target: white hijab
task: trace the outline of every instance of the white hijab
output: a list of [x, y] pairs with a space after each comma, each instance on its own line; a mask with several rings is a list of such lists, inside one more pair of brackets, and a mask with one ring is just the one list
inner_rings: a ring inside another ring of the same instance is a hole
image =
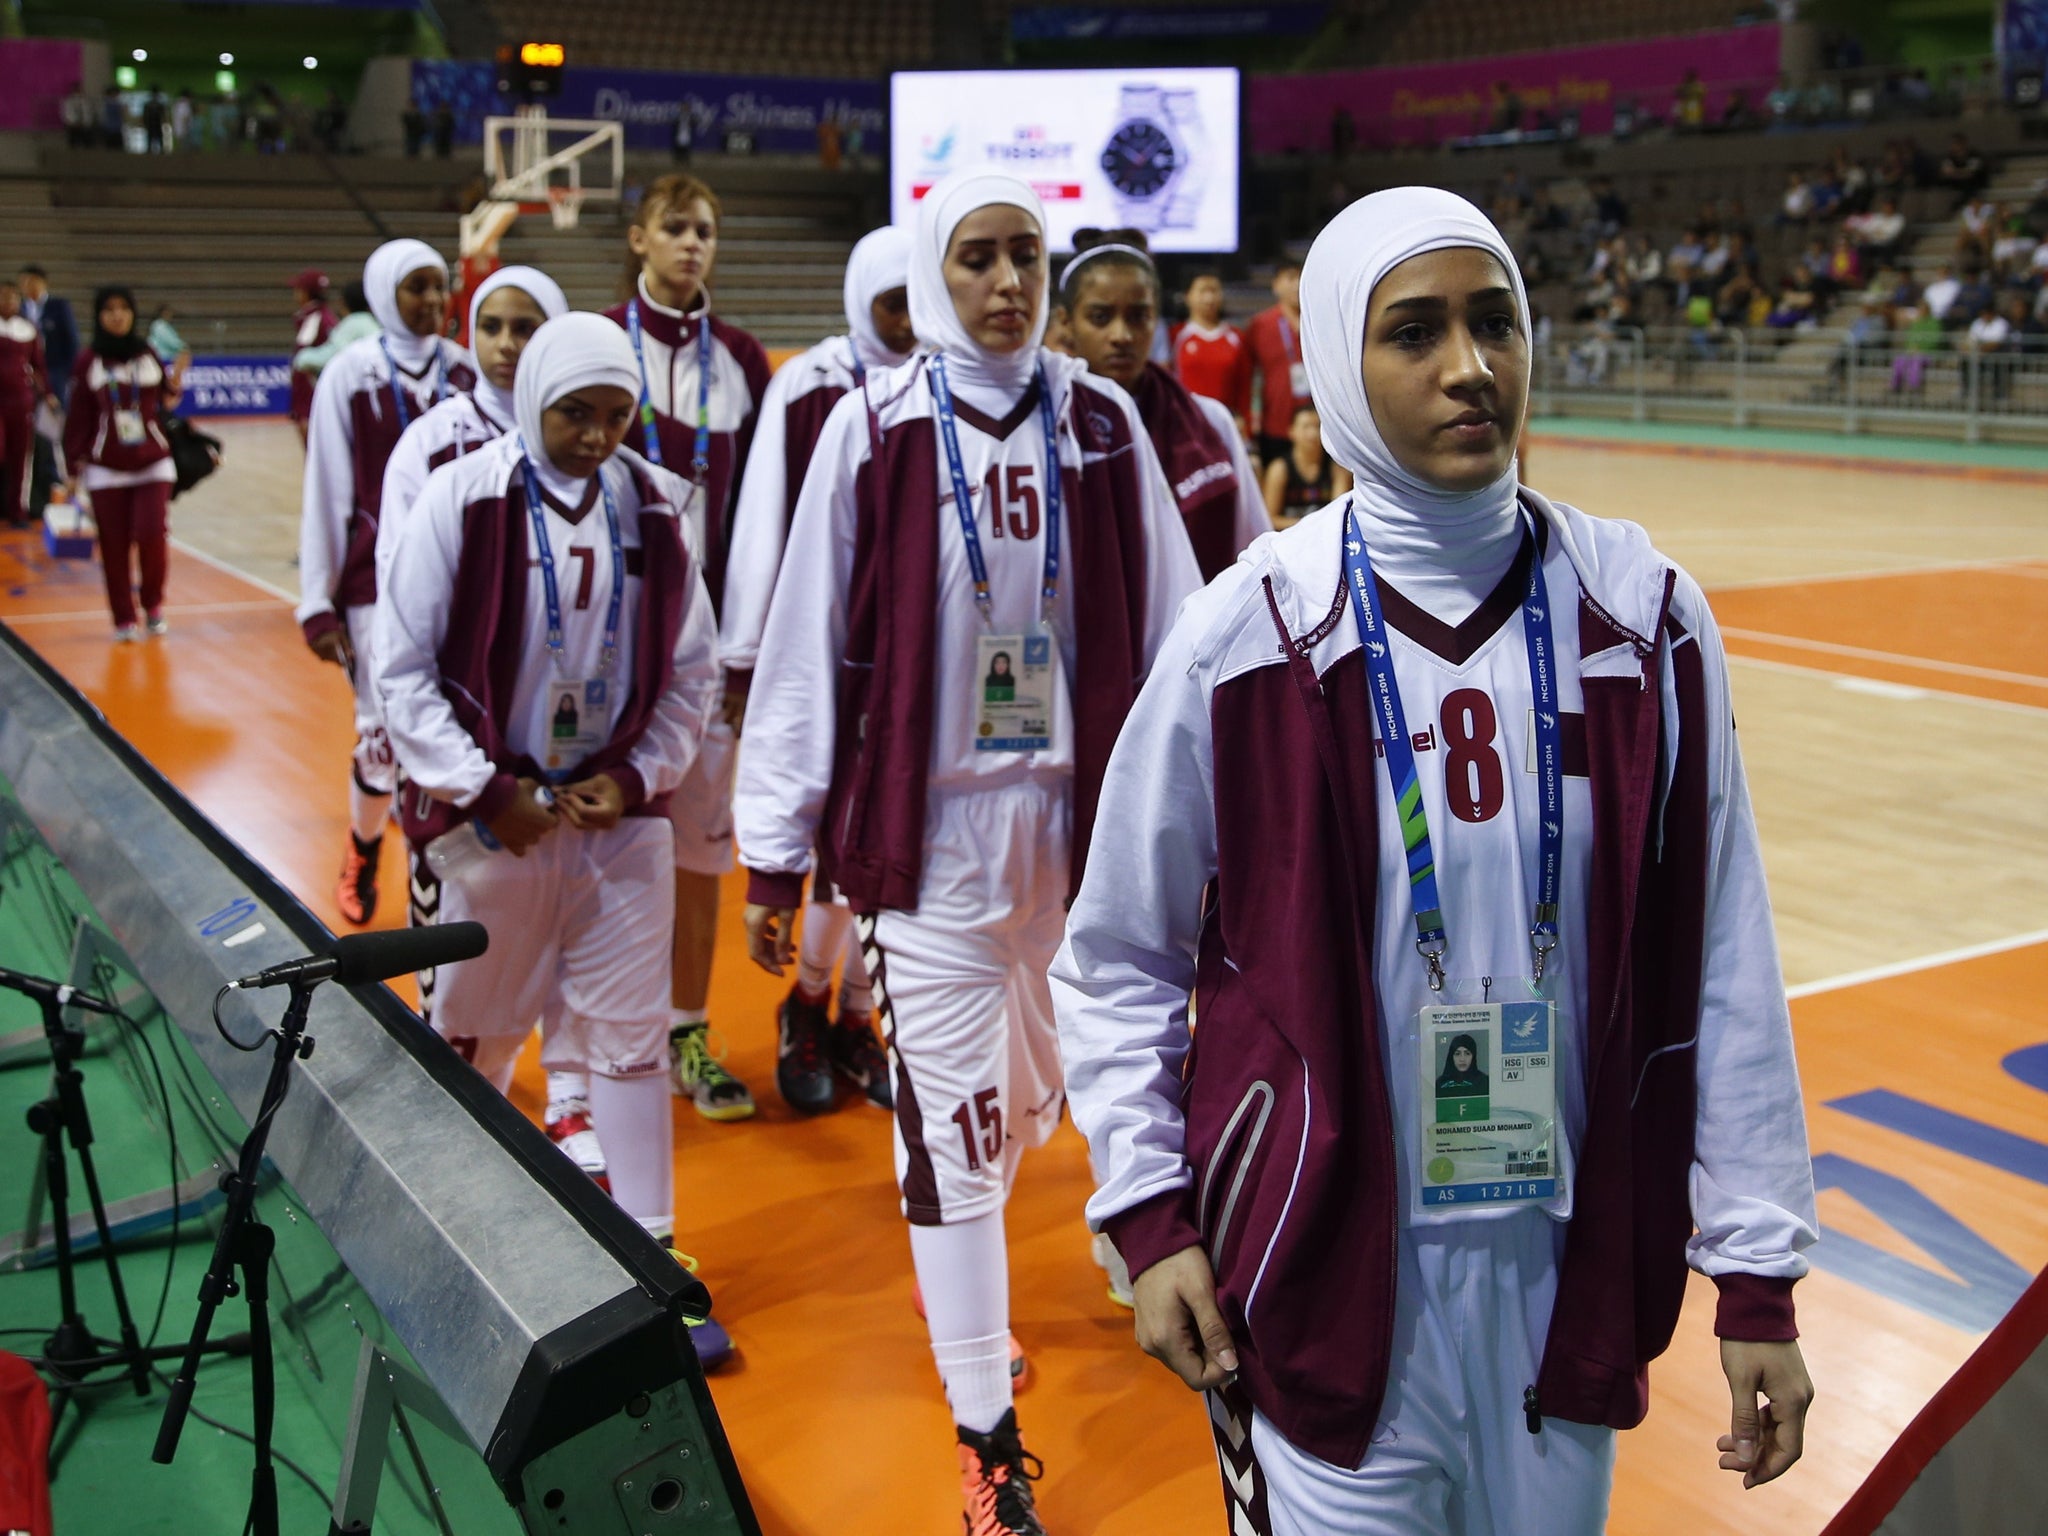
[[[488, 297], [500, 288], [513, 287], [527, 295], [540, 307], [546, 320], [559, 319], [568, 312], [568, 304], [559, 284], [534, 267], [514, 265], [498, 269], [480, 283], [471, 298], [468, 311], [468, 331], [473, 351], [481, 308]], [[512, 392], [501, 389], [486, 379], [479, 366], [472, 395], [492, 421], [507, 422], [514, 420], [516, 407]]]
[[[1326, 452], [1355, 476], [1352, 503], [1376, 564], [1434, 612], [1431, 596], [1455, 608], [1477, 588], [1480, 598], [1511, 562], [1521, 539], [1517, 506], [1518, 464], [1512, 462], [1496, 481], [1474, 492], [1452, 492], [1433, 486], [1400, 465], [1378, 431], [1365, 390], [1362, 367], [1367, 315], [1373, 290], [1391, 269], [1412, 257], [1442, 249], [1472, 247], [1492, 253], [1507, 272], [1525, 336], [1529, 327], [1527, 296], [1517, 262], [1499, 232], [1476, 206], [1453, 193], [1428, 187], [1403, 187], [1375, 193], [1353, 203], [1326, 226], [1313, 244], [1301, 275], [1302, 348]], [[1409, 590], [1416, 583], [1429, 588], [1432, 576], [1444, 578], [1435, 592]]]
[[585, 482], [556, 469], [545, 452], [541, 418], [549, 405], [578, 389], [599, 385], [615, 386], [638, 398], [641, 377], [627, 332], [602, 315], [575, 311], [541, 326], [522, 354], [514, 385], [515, 418], [529, 458], [546, 490], [573, 507], [581, 499]]
[[846, 317], [858, 356], [868, 369], [884, 369], [903, 363], [907, 356], [887, 349], [877, 331], [872, 314], [873, 300], [894, 289], [908, 287], [912, 236], [906, 231], [892, 224], [867, 233], [853, 248], [846, 268], [843, 294]]
[[446, 281], [449, 272], [445, 261], [430, 245], [415, 239], [398, 239], [379, 246], [365, 262], [363, 284], [371, 311], [381, 326], [387, 346], [400, 365], [412, 370], [432, 356], [437, 338], [416, 336], [404, 323], [399, 312], [397, 296], [399, 287], [410, 274], [423, 268], [434, 268]]
[[980, 208], [997, 205], [1020, 208], [1045, 230], [1043, 206], [1030, 185], [1017, 178], [996, 172], [956, 175], [935, 185], [920, 202], [910, 258], [908, 290], [912, 324], [921, 345], [945, 355], [950, 383], [992, 386], [1013, 400], [1032, 376], [1040, 361], [1040, 347], [1048, 321], [1049, 293], [1042, 291], [1028, 341], [1013, 353], [990, 352], [972, 339], [960, 321], [944, 276], [945, 255], [958, 225]]

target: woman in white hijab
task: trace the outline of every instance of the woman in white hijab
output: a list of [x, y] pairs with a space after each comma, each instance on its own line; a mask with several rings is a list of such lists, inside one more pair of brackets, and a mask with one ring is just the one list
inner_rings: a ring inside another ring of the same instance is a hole
[[[435, 974], [431, 1025], [502, 1091], [532, 1020], [546, 1020], [541, 1062], [550, 1073], [587, 1072], [587, 1101], [570, 1116], [595, 1133], [613, 1198], [659, 1238], [673, 1234], [671, 1123], [665, 1075], [673, 846], [664, 803], [695, 757], [716, 700], [715, 621], [666, 489], [643, 465], [614, 456], [634, 421], [639, 377], [626, 335], [600, 315], [570, 314], [541, 325], [521, 359], [513, 394], [516, 429], [434, 470], [400, 530], [378, 616], [379, 682], [391, 739], [410, 788], [399, 807], [406, 835], [438, 885], [440, 919], [482, 921], [498, 939], [486, 957]], [[700, 1354], [729, 1349], [722, 1335], [699, 1335]]]
[[390, 748], [377, 715], [370, 667], [357, 664], [359, 648], [366, 651], [377, 588], [375, 549], [385, 469], [402, 434], [438, 402], [476, 382], [469, 354], [442, 335], [447, 305], [447, 266], [431, 246], [410, 238], [380, 245], [365, 264], [364, 289], [383, 332], [350, 345], [322, 370], [308, 420], [300, 541], [300, 601], [295, 613], [309, 647], [320, 659], [346, 667], [354, 684], [356, 741], [350, 787], [351, 832], [335, 894], [340, 916], [354, 926], [369, 923], [377, 905], [379, 859], [392, 785]]
[[[911, 235], [892, 225], [865, 234], [850, 254], [843, 285], [847, 333], [826, 340], [782, 365], [766, 390], [737, 503], [721, 621], [720, 647], [727, 674], [726, 719], [739, 729], [799, 491], [830, 411], [847, 392], [861, 388], [869, 374], [902, 366], [917, 343], [909, 322], [907, 290]], [[796, 983], [778, 1011], [778, 1090], [791, 1107], [809, 1115], [835, 1109], [842, 1080], [877, 1108], [894, 1108], [887, 1059], [874, 1030], [872, 987], [852, 928], [852, 911], [841, 903], [815, 899], [804, 908]], [[844, 962], [836, 1021], [827, 1015], [834, 967]]]
[[1035, 193], [1013, 177], [980, 174], [939, 185], [922, 202], [909, 256], [909, 309], [923, 352], [908, 366], [868, 377], [832, 411], [804, 484], [752, 680], [736, 806], [739, 839], [750, 871], [748, 922], [753, 957], [779, 975], [792, 958], [792, 922], [812, 867], [852, 903], [896, 1067], [896, 1166], [933, 1348], [958, 1430], [971, 1531], [1039, 1532], [1013, 1406], [1004, 1206], [1020, 1155], [1056, 1127], [1062, 1090], [1044, 976], [1093, 823], [1098, 773], [1173, 611], [1199, 580], [1178, 512], [1130, 397], [1040, 346], [1048, 311], [1044, 219]]
[[[1304, 354], [1329, 453], [1356, 476], [1355, 492], [1267, 539], [1185, 607], [1120, 738], [1104, 789], [1098, 843], [1052, 974], [1071, 1104], [1099, 1171], [1089, 1219], [1112, 1235], [1134, 1274], [1140, 1342], [1209, 1401], [1234, 1530], [1591, 1536], [1605, 1528], [1616, 1431], [1644, 1416], [1648, 1364], [1671, 1340], [1690, 1266], [1713, 1278], [1733, 1414], [1719, 1462], [1753, 1487], [1797, 1460], [1810, 1386], [1797, 1348], [1791, 1292], [1815, 1235], [1814, 1199], [1789, 1022], [1717, 630], [1700, 590], [1631, 524], [1593, 518], [1518, 484], [1515, 457], [1529, 388], [1528, 311], [1511, 253], [1477, 209], [1446, 192], [1408, 187], [1358, 201], [1319, 236], [1302, 275]], [[1440, 1069], [1460, 1043], [1479, 1059], [1447, 1090]], [[1199, 985], [1201, 1033], [1193, 1050], [1188, 995]]]

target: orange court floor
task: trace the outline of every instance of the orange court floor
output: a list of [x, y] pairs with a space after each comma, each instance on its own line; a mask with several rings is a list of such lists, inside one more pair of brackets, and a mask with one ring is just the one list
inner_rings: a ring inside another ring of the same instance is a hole
[[[1612, 445], [1552, 443], [1536, 455], [1538, 487], [1595, 512], [1636, 517], [1709, 588], [1730, 649], [1737, 707], [1784, 950], [1826, 1234], [1798, 1294], [1805, 1353], [1818, 1390], [1802, 1463], [1778, 1483], [1747, 1493], [1715, 1464], [1729, 1409], [1711, 1333], [1712, 1288], [1696, 1278], [1674, 1345], [1653, 1370], [1649, 1420], [1621, 1438], [1611, 1533], [1818, 1534], [1893, 1440], [2048, 1258], [2048, 793], [2048, 522], [2040, 486], [1733, 460], [1671, 465]], [[896, 1207], [887, 1116], [859, 1104], [801, 1124], [775, 1099], [772, 1017], [782, 986], [744, 961], [739, 879], [726, 881], [711, 1017], [762, 1105], [756, 1120], [716, 1126], [677, 1106], [677, 1240], [698, 1257], [741, 1356], [712, 1386], [763, 1528], [770, 1533], [935, 1533], [958, 1529], [951, 1428], [912, 1296], [908, 1246]], [[195, 802], [330, 923], [345, 824], [350, 695], [340, 674], [307, 654], [277, 582], [236, 572], [241, 544], [284, 546], [286, 512], [235, 504], [231, 467], [206, 488], [172, 556], [167, 639], [114, 646], [96, 565], [49, 560], [27, 535], [0, 535], [1, 613]], [[1090, 1185], [1084, 1147], [1070, 1125], [1027, 1163], [1009, 1210], [1014, 1326], [1035, 1367], [1019, 1420], [1046, 1467], [1040, 1502], [1051, 1531], [1119, 1536], [1221, 1529], [1220, 1493], [1202, 1404], [1137, 1351], [1090, 1258], [1081, 1213]], [[402, 922], [404, 874], [396, 837], [387, 840], [379, 927]], [[513, 1098], [538, 1119], [542, 1081], [529, 1050]], [[240, 442], [283, 454], [269, 424], [237, 424]]]

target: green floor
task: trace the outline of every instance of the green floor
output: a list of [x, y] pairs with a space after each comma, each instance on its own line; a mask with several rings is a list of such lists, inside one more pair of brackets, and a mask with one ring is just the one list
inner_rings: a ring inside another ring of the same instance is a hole
[[1914, 463], [2048, 474], [2048, 447], [2005, 444], [1972, 444], [1943, 439], [1768, 428], [1746, 428], [1673, 422], [1639, 422], [1587, 416], [1532, 416], [1528, 428], [1539, 437], [1594, 439], [1622, 443], [1665, 444], [1738, 452], [1790, 454], [1866, 460], [1875, 463]]
[[[54, 1438], [59, 1471], [52, 1488], [56, 1528], [67, 1536], [231, 1536], [243, 1526], [253, 1460], [250, 1444], [250, 1370], [247, 1360], [208, 1357], [175, 1462], [164, 1468], [150, 1458], [166, 1395], [161, 1382], [139, 1399], [129, 1381], [101, 1377], [75, 1394]], [[358, 1318], [381, 1334], [383, 1325], [368, 1299], [282, 1184], [271, 1184], [257, 1205], [280, 1239], [271, 1295], [279, 1388], [273, 1446], [308, 1476], [278, 1465], [282, 1528], [295, 1532], [326, 1530], [357, 1360]], [[126, 1025], [95, 1024], [80, 1069], [96, 1142], [92, 1149], [108, 1205], [167, 1187], [171, 1175], [164, 1096]], [[77, 920], [91, 908], [23, 820], [4, 782], [0, 783], [0, 966], [48, 978], [67, 978]], [[202, 1200], [245, 1127], [196, 1058], [132, 976], [110, 973], [111, 990], [153, 1043], [167, 1083], [188, 1200]], [[49, 1091], [50, 1064], [34, 1002], [0, 990], [0, 1043], [0, 1093], [0, 1243], [15, 1248], [41, 1164], [42, 1141], [25, 1127], [26, 1111]], [[214, 1235], [207, 1211], [188, 1218], [174, 1250], [167, 1229], [116, 1242], [130, 1304], [143, 1338], [178, 1344], [190, 1331]], [[474, 1453], [414, 1421], [420, 1448], [454, 1528], [463, 1533], [513, 1532], [518, 1524]], [[35, 1356], [61, 1313], [57, 1271], [0, 1262], [0, 1348]], [[376, 1527], [395, 1536], [432, 1536], [440, 1527], [400, 1442], [393, 1440]], [[78, 1303], [88, 1325], [105, 1340], [118, 1335], [117, 1314], [104, 1261], [88, 1255], [78, 1263]], [[247, 1310], [233, 1297], [219, 1311], [216, 1336], [245, 1329]], [[71, 1182], [75, 1212], [85, 1209], [75, 1158]]]

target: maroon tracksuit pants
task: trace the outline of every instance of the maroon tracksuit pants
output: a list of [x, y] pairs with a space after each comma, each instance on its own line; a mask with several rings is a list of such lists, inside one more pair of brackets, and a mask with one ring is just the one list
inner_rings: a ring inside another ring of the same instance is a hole
[[0, 399], [0, 522], [15, 524], [24, 520], [29, 499], [29, 486], [34, 458], [34, 399], [19, 401]]
[[117, 629], [137, 623], [136, 597], [131, 572], [131, 548], [139, 560], [141, 579], [141, 603], [144, 613], [155, 614], [162, 605], [167, 565], [168, 513], [171, 486], [167, 481], [122, 488], [105, 488], [91, 491], [91, 505], [98, 528], [101, 558], [113, 621]]

